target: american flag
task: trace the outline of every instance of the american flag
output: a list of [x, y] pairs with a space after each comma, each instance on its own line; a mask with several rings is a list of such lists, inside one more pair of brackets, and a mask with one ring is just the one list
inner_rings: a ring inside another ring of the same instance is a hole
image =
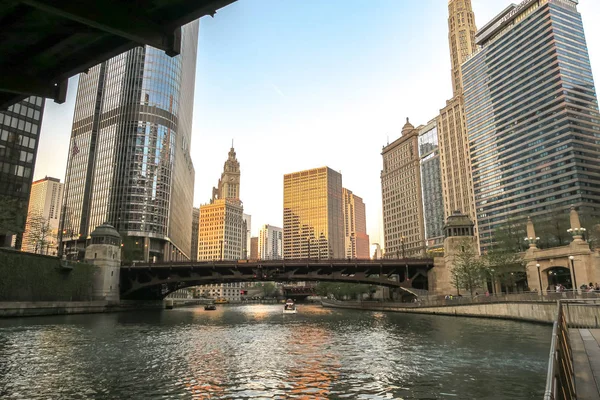
[[73, 142], [72, 152], [72, 156], [74, 156], [78, 154], [79, 153], [79, 149], [77, 145], [75, 139]]

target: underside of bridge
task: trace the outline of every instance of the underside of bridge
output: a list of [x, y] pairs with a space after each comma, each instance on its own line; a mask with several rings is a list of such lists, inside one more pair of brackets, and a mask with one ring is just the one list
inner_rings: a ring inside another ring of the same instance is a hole
[[375, 263], [362, 263], [347, 261], [329, 262], [325, 261], [313, 262], [281, 262], [243, 264], [222, 262], [208, 263], [201, 265], [186, 264], [134, 266], [121, 268], [120, 283], [121, 298], [128, 300], [157, 300], [162, 299], [173, 291], [187, 287], [211, 284], [222, 284], [240, 282], [342, 282], [383, 286], [397, 288], [407, 297], [417, 297], [417, 292], [412, 284], [417, 283], [426, 287], [427, 272], [433, 265], [432, 260], [420, 260], [413, 262], [398, 260], [397, 262]]
[[149, 45], [165, 51], [169, 55], [174, 56], [180, 53], [181, 26], [206, 15], [214, 15], [217, 10], [236, 0], [18, 0], [1, 0], [0, 5], [0, 91], [0, 111], [22, 99], [32, 95], [50, 98], [59, 103], [66, 101], [67, 79], [135, 46]]

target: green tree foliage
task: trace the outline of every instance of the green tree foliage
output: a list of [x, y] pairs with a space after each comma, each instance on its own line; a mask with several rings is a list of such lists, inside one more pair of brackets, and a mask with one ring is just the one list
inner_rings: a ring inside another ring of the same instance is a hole
[[139, 261], [144, 260], [144, 240], [140, 238], [126, 236], [122, 236], [122, 251], [121, 256], [122, 264], [129, 265], [135, 261]]
[[370, 298], [376, 289], [371, 285], [336, 282], [319, 282], [316, 287], [317, 294], [321, 296], [326, 296], [333, 295], [337, 299], [356, 299], [361, 298], [363, 294], [369, 293]]
[[24, 232], [24, 229], [27, 212], [26, 208], [22, 199], [15, 198], [7, 196], [0, 196], [0, 235], [10, 235]]
[[266, 282], [262, 284], [263, 297], [273, 297], [277, 296], [278, 292], [278, 290], [276, 286], [273, 282]]
[[477, 288], [481, 287], [485, 281], [487, 270], [483, 262], [478, 255], [469, 239], [465, 239], [458, 244], [456, 249], [456, 254], [453, 267], [450, 272], [453, 285], [459, 292], [461, 288], [469, 291], [472, 297]]

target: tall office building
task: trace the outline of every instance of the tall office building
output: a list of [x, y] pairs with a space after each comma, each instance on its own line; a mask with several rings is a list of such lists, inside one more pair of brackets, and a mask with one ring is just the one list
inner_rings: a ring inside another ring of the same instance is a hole
[[0, 247], [9, 247], [14, 241], [16, 249], [21, 249], [22, 237], [26, 222], [30, 192], [38, 147], [41, 124], [45, 100], [39, 97], [29, 97], [24, 100], [9, 107], [0, 113], [0, 207], [5, 211], [0, 222]]
[[33, 182], [31, 188], [26, 227], [23, 236], [22, 250], [27, 252], [50, 255], [56, 255], [57, 251], [57, 238], [62, 201], [63, 191], [63, 185], [59, 179], [47, 177], [46, 178]]
[[370, 259], [369, 238], [366, 232], [366, 216], [365, 205], [361, 197], [357, 196], [350, 190], [343, 188], [343, 195], [344, 225], [345, 247], [345, 257], [355, 259]]
[[444, 217], [446, 218], [452, 215], [454, 211], [459, 210], [470, 216], [477, 226], [473, 197], [473, 190], [470, 166], [470, 159], [468, 141], [464, 111], [462, 65], [476, 49], [475, 38], [476, 27], [474, 14], [472, 10], [471, 0], [450, 0], [448, 6], [449, 11], [448, 24], [449, 34], [448, 36], [452, 69], [451, 73], [452, 77], [453, 97], [440, 112], [437, 123], [438, 127], [440, 163], [444, 201]]
[[437, 120], [435, 119], [419, 129], [419, 138], [418, 136], [420, 162], [422, 195], [425, 231], [425, 237], [427, 250], [432, 250], [443, 249], [444, 231], [444, 208], [442, 186], [440, 161], [438, 139]]
[[464, 61], [476, 50], [475, 41], [476, 28], [475, 21], [475, 16], [472, 9], [471, 0], [450, 0], [448, 4], [449, 15], [448, 22], [448, 37], [451, 60], [451, 69], [453, 96], [461, 95], [463, 91], [462, 74], [461, 68]]
[[259, 257], [263, 260], [277, 260], [283, 258], [283, 229], [269, 225], [263, 225], [260, 230], [258, 238]]
[[322, 167], [284, 175], [284, 214], [283, 255], [285, 259], [302, 259], [306, 258], [327, 259], [339, 259], [344, 257], [343, 211], [342, 196], [342, 175], [327, 167]]
[[481, 49], [463, 65], [463, 78], [465, 90], [465, 107], [469, 136], [475, 199], [482, 249], [488, 248], [493, 241], [493, 231], [510, 217], [527, 216], [542, 218], [554, 210], [567, 209], [572, 204], [587, 213], [600, 215], [600, 119], [597, 100], [581, 18], [575, 0], [527, 0], [517, 6], [511, 5], [477, 32], [476, 40]]
[[195, 172], [189, 152], [191, 135], [198, 29], [198, 20], [182, 27], [181, 54], [170, 58], [164, 52], [148, 46], [135, 48], [93, 67], [80, 77], [77, 95], [66, 175], [63, 240], [67, 241], [67, 255], [76, 255], [82, 251], [87, 236], [100, 224], [107, 222], [114, 226], [123, 236], [136, 239], [125, 241], [125, 246], [137, 246], [134, 250], [142, 254], [144, 260], [164, 261], [189, 259], [191, 254], [192, 205]]
[[251, 239], [251, 215], [243, 214], [243, 220], [242, 243], [242, 259], [250, 259]]
[[250, 254], [250, 260], [258, 260], [259, 258], [259, 247], [258, 243], [259, 241], [258, 237], [251, 237]]
[[382, 152], [383, 162], [383, 168], [381, 176], [385, 253], [387, 258], [399, 258], [420, 256], [424, 254], [425, 244], [425, 231], [423, 213], [420, 163], [418, 143], [419, 129], [414, 127], [408, 120], [402, 129], [401, 137], [383, 148]]
[[224, 164], [223, 171], [216, 187], [213, 186], [211, 203], [200, 206], [200, 214], [198, 238], [198, 261], [217, 260], [238, 260], [244, 258], [242, 253], [245, 230], [243, 220], [243, 207], [240, 198], [240, 166], [233, 147], [229, 151], [228, 158]]
[[192, 217], [191, 250], [191, 261], [197, 261], [198, 253], [198, 242], [199, 224], [200, 208], [193, 207], [192, 213]]

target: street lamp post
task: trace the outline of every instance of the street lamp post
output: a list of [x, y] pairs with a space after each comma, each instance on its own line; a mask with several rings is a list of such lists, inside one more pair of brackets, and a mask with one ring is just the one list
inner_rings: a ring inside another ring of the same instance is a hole
[[538, 274], [539, 286], [540, 290], [539, 291], [540, 295], [543, 296], [541, 277], [540, 269], [540, 265], [538, 262], [536, 265]]
[[576, 281], [576, 274], [574, 266], [574, 256], [569, 256], [570, 264], [571, 262], [571, 267], [573, 278], [573, 290], [576, 295], [578, 293], [578, 289]]
[[402, 256], [403, 260], [405, 257], [405, 248], [404, 243], [405, 237], [403, 236], [401, 236], [401, 240]]

